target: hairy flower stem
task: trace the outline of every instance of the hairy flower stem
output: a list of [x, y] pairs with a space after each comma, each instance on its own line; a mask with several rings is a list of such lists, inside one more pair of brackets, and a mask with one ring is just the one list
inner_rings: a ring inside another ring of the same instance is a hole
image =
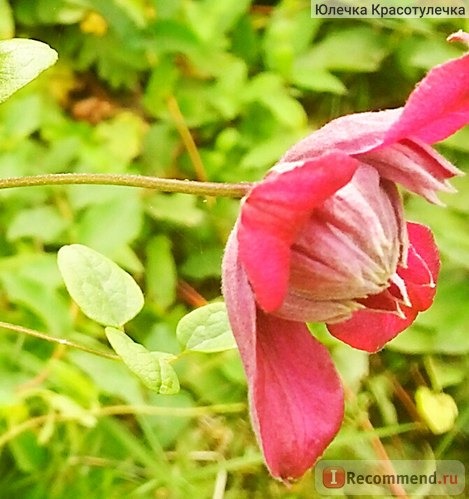
[[174, 192], [206, 196], [241, 198], [251, 189], [252, 183], [233, 183], [233, 184], [172, 179], [128, 174], [76, 173], [60, 173], [29, 176], [4, 178], [0, 179], [0, 189], [22, 187], [60, 185], [110, 185], [134, 187], [158, 190], [165, 192]]

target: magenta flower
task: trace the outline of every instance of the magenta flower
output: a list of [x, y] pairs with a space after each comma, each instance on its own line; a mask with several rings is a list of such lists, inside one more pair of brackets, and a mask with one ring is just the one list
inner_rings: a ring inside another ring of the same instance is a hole
[[435, 192], [452, 190], [446, 181], [460, 172], [429, 145], [449, 136], [469, 122], [469, 54], [432, 69], [412, 93], [403, 108], [344, 116], [333, 121], [292, 147], [260, 183], [256, 184], [243, 201], [240, 215], [228, 242], [223, 264], [223, 289], [230, 321], [247, 375], [252, 422], [271, 475], [286, 480], [299, 477], [312, 466], [338, 431], [343, 417], [343, 389], [328, 352], [310, 333], [304, 322], [325, 322], [331, 334], [355, 348], [375, 352], [412, 323], [419, 312], [427, 309], [433, 300], [439, 267], [438, 253], [429, 228], [415, 223], [406, 223], [396, 183], [432, 202], [438, 202]]

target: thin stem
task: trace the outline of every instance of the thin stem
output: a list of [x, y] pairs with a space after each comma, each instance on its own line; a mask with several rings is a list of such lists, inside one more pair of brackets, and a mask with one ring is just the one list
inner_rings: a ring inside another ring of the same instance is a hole
[[52, 362], [61, 359], [64, 355], [67, 349], [65, 345], [61, 344], [57, 344], [51, 356], [41, 371], [38, 372], [36, 376], [28, 380], [24, 383], [18, 386], [18, 392], [31, 389], [42, 384], [48, 377], [50, 375]]
[[177, 285], [177, 293], [180, 298], [189, 305], [193, 307], [200, 307], [209, 303], [206, 299], [184, 280], [180, 280]]
[[[385, 475], [396, 476], [396, 472], [392, 463], [383, 444], [378, 436], [371, 437], [371, 443], [378, 459], [382, 461]], [[391, 482], [389, 486], [390, 491], [394, 497], [409, 498], [404, 488], [398, 483]], [[368, 416], [364, 416], [361, 422], [362, 428], [370, 432], [374, 432], [374, 428]]]
[[[376, 433], [375, 429], [371, 422], [367, 413], [363, 412], [360, 422], [360, 426], [370, 435], [371, 444], [376, 455], [379, 460], [382, 461], [384, 472], [388, 475], [396, 476], [396, 472], [393, 464], [380, 438]], [[408, 496], [404, 488], [398, 483], [389, 483], [389, 490], [393, 496], [407, 499]], [[354, 392], [347, 387], [344, 387], [345, 394], [347, 400], [352, 401], [356, 399]]]
[[187, 125], [178, 103], [174, 96], [170, 96], [167, 102], [169, 111], [172, 116], [179, 134], [189, 155], [197, 177], [198, 181], [207, 181], [207, 175], [199, 152], [195, 142]]
[[13, 324], [0, 321], [0, 328], [6, 329], [31, 336], [44, 340], [77, 349], [96, 355], [114, 360], [119, 360], [119, 357], [117, 355], [99, 350], [94, 349], [86, 346], [75, 343], [66, 339], [50, 336], [44, 333], [21, 326]]
[[59, 173], [57, 174], [44, 174], [31, 176], [0, 178], [0, 189], [23, 187], [57, 185], [110, 185], [125, 186], [159, 190], [166, 192], [174, 192], [207, 196], [240, 198], [246, 195], [253, 185], [246, 182], [229, 184], [225, 183], [191, 181], [187, 180], [171, 179], [139, 175], [123, 174], [81, 173]]
[[[189, 407], [162, 407], [143, 405], [128, 406], [124, 405], [106, 406], [87, 410], [86, 415], [93, 416], [98, 418], [121, 415], [150, 415], [184, 417], [197, 417], [217, 413], [223, 414], [243, 412], [247, 406], [243, 403], [229, 403], [227, 404], [216, 404], [211, 406]], [[0, 435], [0, 448], [20, 434], [24, 432], [41, 426], [51, 420], [56, 423], [61, 422], [76, 421], [80, 421], [81, 416], [74, 414], [47, 414], [31, 418], [17, 425], [13, 426], [7, 431]]]
[[90, 414], [98, 417], [120, 415], [154, 415], [163, 416], [186, 417], [198, 417], [215, 413], [223, 414], [238, 413], [246, 410], [246, 405], [243, 401], [223, 404], [215, 404], [210, 406], [188, 407], [172, 407], [141, 405], [121, 405], [107, 406], [96, 409], [91, 409]]
[[399, 382], [395, 376], [391, 374], [386, 375], [391, 381], [393, 385], [395, 395], [405, 408], [414, 421], [421, 423], [421, 418], [419, 413], [412, 398]]
[[432, 356], [426, 355], [423, 360], [426, 372], [430, 380], [432, 389], [437, 392], [441, 392], [443, 389], [437, 375], [434, 362]]

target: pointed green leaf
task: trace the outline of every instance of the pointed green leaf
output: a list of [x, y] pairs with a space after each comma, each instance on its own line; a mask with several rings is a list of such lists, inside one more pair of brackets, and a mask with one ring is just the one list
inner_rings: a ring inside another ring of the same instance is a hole
[[165, 395], [176, 394], [179, 390], [179, 381], [177, 375], [169, 363], [175, 356], [171, 354], [163, 352], [151, 352], [142, 345], [135, 342], [121, 330], [111, 327], [106, 327], [105, 330], [106, 335], [112, 347], [127, 366], [142, 382], [146, 387], [159, 393]]
[[108, 326], [121, 326], [133, 318], [143, 308], [144, 300], [142, 291], [132, 277], [112, 261], [103, 255], [83, 245], [75, 244], [60, 248], [58, 255], [58, 265], [68, 291], [85, 315], [101, 324]]
[[12, 39], [8, 40], [0, 41], [0, 102], [3, 102], [15, 92], [37, 77], [43, 71], [55, 63], [58, 57], [57, 52], [44, 43], [38, 41], [26, 39]]
[[189, 350], [203, 352], [217, 352], [226, 350], [236, 348], [236, 343], [232, 333], [227, 314], [224, 302], [216, 302], [196, 309], [191, 312], [182, 318], [179, 322], [176, 330], [179, 341]]

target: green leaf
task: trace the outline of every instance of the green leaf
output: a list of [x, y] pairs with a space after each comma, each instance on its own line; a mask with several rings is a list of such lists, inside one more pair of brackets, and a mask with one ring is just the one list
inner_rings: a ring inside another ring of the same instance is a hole
[[315, 70], [295, 66], [292, 71], [291, 79], [293, 83], [299, 87], [318, 92], [327, 92], [335, 94], [342, 95], [346, 93], [347, 89], [340, 79], [329, 72], [321, 69]]
[[296, 11], [294, 8], [289, 8], [284, 4], [275, 9], [272, 16], [264, 37], [264, 49], [266, 62], [269, 68], [276, 70], [283, 75], [288, 76], [295, 56], [306, 49], [320, 24], [317, 19], [312, 19], [307, 9], [300, 9]]
[[135, 113], [123, 111], [112, 118], [97, 125], [96, 130], [96, 137], [103, 142], [103, 146], [116, 160], [128, 163], [141, 153], [142, 143], [145, 130], [145, 124], [142, 118]]
[[301, 128], [305, 126], [307, 122], [306, 114], [300, 103], [290, 95], [282, 80], [278, 75], [268, 72], [264, 72], [254, 77], [250, 82], [246, 90], [244, 97], [246, 101], [250, 102], [254, 101], [261, 104], [271, 112], [279, 122], [291, 128]]
[[219, 278], [220, 277], [223, 254], [223, 249], [220, 247], [208, 247], [201, 252], [194, 251], [190, 253], [186, 261], [181, 265], [181, 270], [184, 275], [192, 279], [201, 280], [211, 277]]
[[444, 37], [428, 37], [420, 38], [404, 37], [399, 44], [395, 54], [399, 62], [402, 71], [414, 79], [418, 78], [421, 74], [418, 70], [424, 69], [427, 70], [436, 65], [459, 56], [460, 52], [456, 44], [450, 44], [445, 41]]
[[339, 343], [333, 348], [332, 353], [336, 367], [340, 373], [341, 377], [347, 385], [347, 387], [355, 392], [357, 392], [363, 379], [367, 377], [369, 373], [369, 355], [365, 352], [355, 349], [344, 343]]
[[283, 133], [273, 134], [266, 140], [259, 140], [257, 144], [253, 145], [242, 159], [239, 166], [244, 169], [266, 168], [269, 167], [277, 161], [279, 157], [281, 157], [285, 150], [296, 142], [301, 137], [294, 133]]
[[445, 388], [445, 387], [457, 385], [463, 382], [467, 375], [469, 364], [469, 359], [463, 356], [457, 357], [452, 357], [449, 362], [447, 357], [441, 358], [438, 356], [428, 356], [425, 360], [431, 367], [427, 371], [430, 377], [432, 386], [436, 388], [437, 387]]
[[236, 348], [236, 343], [232, 333], [228, 318], [225, 304], [222, 302], [216, 302], [196, 309], [185, 316], [179, 321], [176, 331], [178, 339], [185, 347], [188, 350], [203, 352], [217, 352], [226, 350]]
[[247, 0], [225, 0], [221, 2], [215, 2], [208, 0], [201, 2], [188, 2], [184, 4], [188, 21], [194, 32], [196, 32], [200, 39], [213, 44], [219, 39], [221, 35], [230, 29], [241, 15], [246, 11], [250, 2]]
[[169, 363], [176, 356], [163, 352], [151, 352], [142, 345], [135, 342], [121, 330], [111, 327], [106, 327], [105, 330], [106, 335], [112, 347], [126, 365], [142, 382], [146, 387], [159, 393], [165, 395], [176, 394], [179, 390], [179, 382], [175, 372]]
[[121, 326], [133, 318], [143, 307], [144, 299], [140, 288], [130, 275], [109, 259], [88, 247], [77, 244], [61, 247], [58, 253], [58, 265], [68, 291], [85, 315], [94, 320], [104, 325]]
[[11, 8], [7, 0], [0, 0], [0, 38], [4, 39], [7, 38], [11, 38], [14, 34], [14, 24], [13, 13]]
[[[46, 275], [42, 282], [38, 281], [38, 276], [33, 273], [37, 267], [36, 265], [29, 265], [26, 267], [0, 272], [0, 281], [9, 301], [24, 306], [36, 315], [43, 323], [48, 331], [53, 334], [58, 336], [63, 335], [64, 331], [70, 331], [72, 327], [68, 304], [62, 295], [57, 290], [52, 288], [49, 280], [51, 275]], [[39, 276], [41, 271], [39, 268], [38, 272]], [[30, 269], [32, 273], [28, 275]]]
[[210, 90], [208, 102], [227, 120], [231, 120], [239, 114], [241, 105], [241, 96], [247, 82], [248, 69], [243, 60], [231, 57], [225, 57], [223, 63], [224, 71], [220, 74], [216, 83]]
[[443, 393], [435, 393], [426, 387], [422, 386], [417, 389], [415, 396], [417, 410], [419, 414], [433, 433], [438, 435], [446, 432], [452, 429], [458, 413], [458, 409], [453, 399], [450, 395]]
[[201, 224], [204, 219], [204, 212], [197, 207], [197, 201], [195, 197], [180, 193], [172, 194], [165, 194], [157, 193], [148, 200], [147, 210], [150, 216], [158, 220], [163, 220], [175, 224], [188, 227], [194, 227]]
[[151, 239], [148, 244], [146, 250], [147, 254], [146, 287], [148, 297], [164, 310], [168, 308], [175, 300], [176, 296], [177, 276], [177, 271], [171, 248], [171, 241], [167, 236], [160, 234]]
[[[385, 425], [390, 426], [397, 425], [399, 421], [398, 414], [393, 402], [394, 387], [389, 378], [385, 375], [381, 374], [376, 376], [370, 376], [367, 380], [367, 385], [371, 395], [372, 395]], [[348, 361], [352, 364], [352, 358]], [[347, 382], [346, 378], [342, 378]]]
[[388, 50], [384, 39], [380, 33], [372, 31], [365, 27], [355, 27], [331, 32], [320, 42], [315, 44], [308, 52], [297, 58], [295, 62], [296, 66], [311, 70], [324, 69], [335, 71], [360, 72], [373, 72], [378, 70], [381, 62], [387, 54]]
[[[23, 432], [17, 437], [9, 442], [9, 449], [18, 468], [25, 473], [38, 472], [43, 469], [47, 462], [47, 452], [45, 447], [39, 444], [37, 436], [31, 431]], [[16, 426], [12, 426], [13, 429]]]
[[[183, 431], [191, 425], [191, 417], [171, 417], [170, 415], [152, 416], [151, 421], [152, 430], [155, 434], [161, 446], [166, 449], [171, 448], [186, 437]], [[191, 394], [183, 391], [178, 392], [180, 393], [167, 396], [151, 392], [147, 394], [147, 403], [154, 407], [161, 407], [167, 409], [174, 408], [175, 415], [180, 408], [190, 408], [196, 406]]]
[[32, 134], [40, 129], [44, 114], [44, 102], [40, 95], [36, 93], [28, 93], [16, 97], [5, 103], [0, 109], [0, 120], [5, 138], [18, 144]]
[[167, 98], [174, 93], [174, 88], [179, 76], [179, 72], [173, 61], [171, 56], [163, 56], [159, 64], [153, 69], [146, 88], [143, 100], [146, 109], [152, 116], [157, 117], [164, 114], [167, 110]]
[[40, 206], [19, 211], [10, 224], [7, 230], [6, 236], [8, 240], [13, 241], [23, 238], [30, 237], [48, 243], [55, 242], [66, 227], [67, 223], [65, 219], [61, 217], [57, 209], [51, 206]]
[[84, 212], [77, 225], [77, 237], [84, 244], [92, 247], [101, 252], [114, 257], [118, 249], [133, 241], [138, 235], [141, 229], [143, 209], [142, 203], [137, 191], [128, 189], [119, 189], [120, 197], [109, 198], [104, 202], [88, 206]]
[[76, 350], [70, 352], [70, 357], [77, 366], [89, 377], [91, 384], [93, 384], [97, 390], [107, 395], [118, 397], [130, 404], [143, 404], [145, 401], [142, 393], [141, 386], [138, 380], [123, 363], [86, 353], [82, 351]]
[[0, 41], [0, 102], [3, 102], [15, 92], [37, 77], [43, 71], [55, 63], [58, 57], [57, 52], [44, 43], [38, 41], [25, 39], [12, 39], [8, 40]]

